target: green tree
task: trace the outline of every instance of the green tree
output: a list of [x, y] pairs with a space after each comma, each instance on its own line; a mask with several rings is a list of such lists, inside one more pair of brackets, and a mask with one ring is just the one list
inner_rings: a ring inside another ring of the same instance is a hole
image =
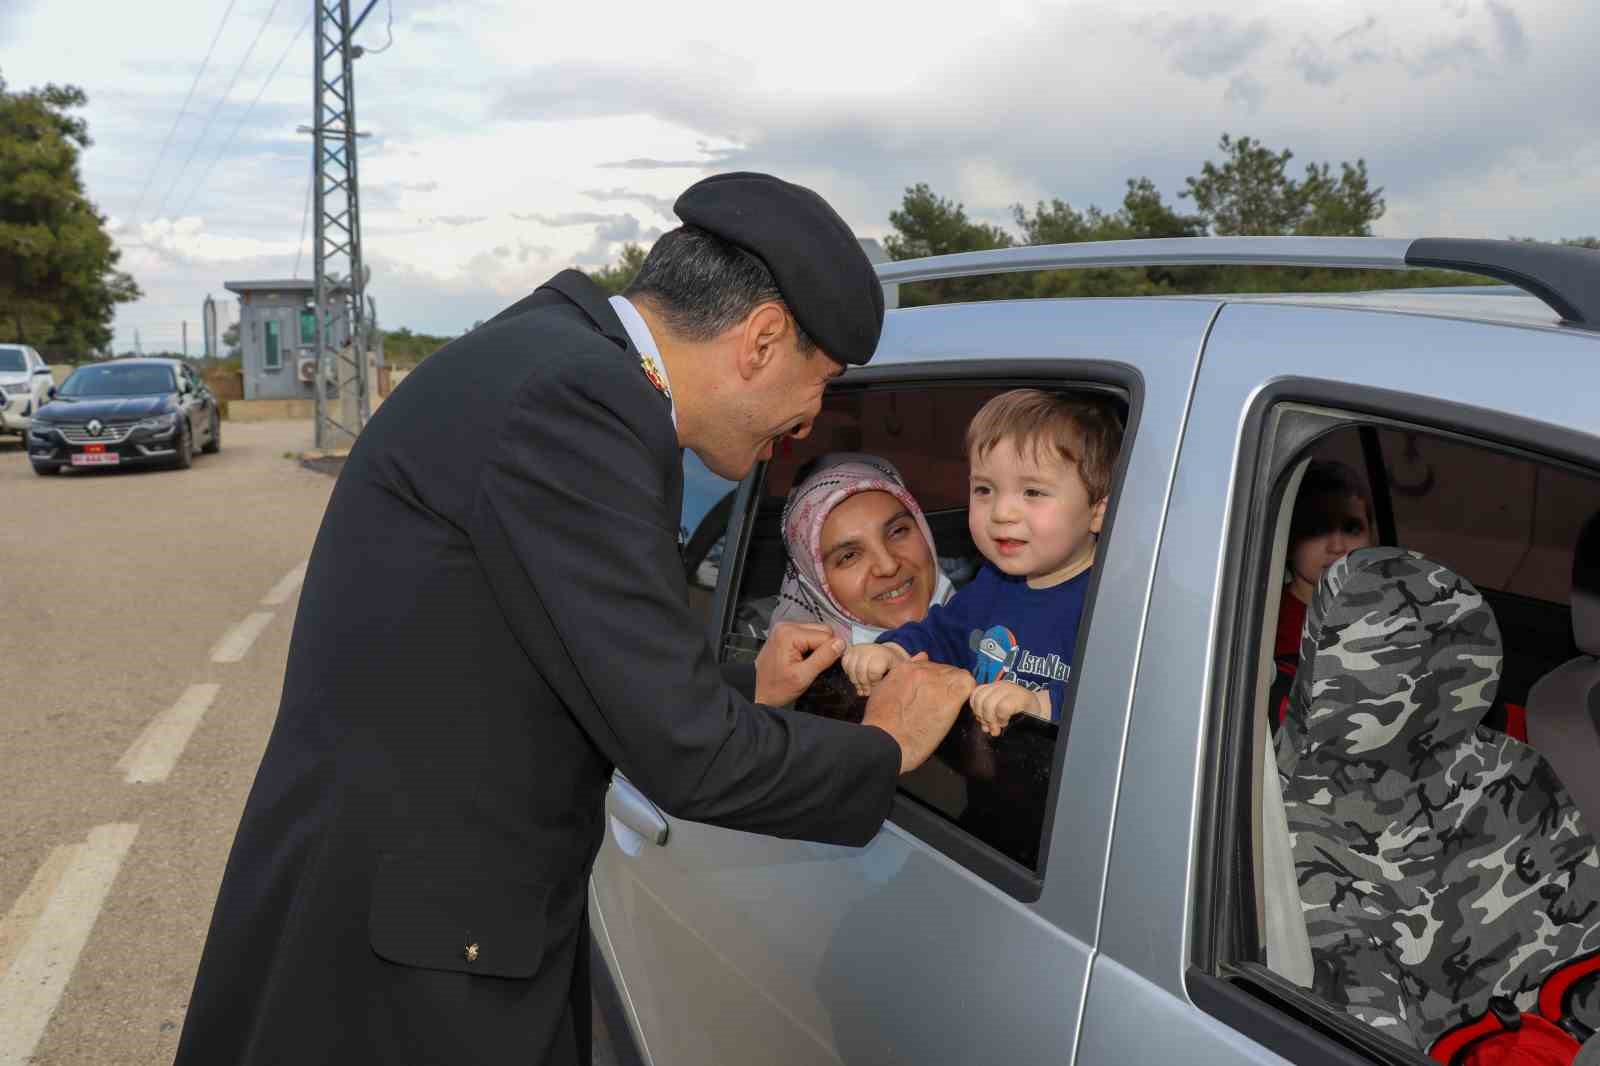
[[222, 357], [229, 359], [238, 358], [242, 355], [240, 336], [240, 323], [235, 322], [228, 325], [223, 331], [221, 337], [221, 342], [223, 350]]
[[[968, 219], [963, 204], [935, 195], [925, 182], [907, 188], [900, 210], [892, 211], [889, 217], [895, 233], [885, 237], [885, 250], [894, 261], [938, 255], [1012, 247], [1017, 243], [1012, 234], [1001, 227]], [[1011, 298], [1027, 295], [1027, 281], [1015, 275], [993, 275], [983, 277], [951, 279], [903, 286], [900, 292], [901, 307], [951, 302]]]
[[409, 328], [403, 327], [385, 331], [383, 340], [386, 364], [397, 367], [412, 367], [449, 342], [453, 338], [412, 332]]
[[[1038, 203], [1031, 216], [1021, 204], [1013, 205], [1013, 215], [1027, 245], [1041, 244], [1198, 236], [1204, 233], [1204, 223], [1198, 216], [1182, 215], [1167, 205], [1149, 178], [1128, 179], [1122, 207], [1110, 214], [1093, 205], [1081, 213], [1059, 199]], [[1114, 268], [1050, 272], [1039, 275], [1032, 281], [1032, 295], [1045, 297], [1068, 296], [1115, 296], [1157, 293], [1172, 290], [1194, 275], [1194, 269], [1152, 267], [1148, 268]]]
[[647, 253], [646, 249], [634, 242], [628, 242], [623, 245], [618, 262], [589, 273], [590, 278], [599, 286], [612, 295], [618, 295], [633, 281], [643, 263]]
[[[1564, 238], [1554, 242], [1560, 245], [1595, 250], [1600, 250], [1600, 237], [1591, 236], [1576, 238]], [[1507, 239], [1525, 242], [1536, 242], [1540, 238], [1511, 236]]]
[[1202, 166], [1200, 175], [1186, 178], [1186, 189], [1178, 195], [1194, 200], [1199, 215], [1211, 232], [1220, 235], [1372, 235], [1372, 224], [1385, 213], [1381, 187], [1372, 189], [1364, 160], [1340, 164], [1341, 175], [1335, 180], [1327, 163], [1307, 165], [1304, 180], [1292, 179], [1286, 170], [1294, 154], [1286, 149], [1278, 153], [1247, 136], [1234, 139], [1224, 132], [1218, 144], [1225, 158], [1221, 165], [1208, 160]]
[[78, 164], [81, 151], [91, 145], [86, 122], [70, 113], [86, 104], [86, 95], [77, 87], [52, 85], [24, 92], [10, 92], [0, 76], [0, 335], [15, 332], [17, 340], [33, 344], [54, 358], [76, 358], [109, 346], [115, 305], [138, 299], [142, 293], [132, 277], [116, 269], [120, 256], [105, 228], [105, 220], [85, 195]]

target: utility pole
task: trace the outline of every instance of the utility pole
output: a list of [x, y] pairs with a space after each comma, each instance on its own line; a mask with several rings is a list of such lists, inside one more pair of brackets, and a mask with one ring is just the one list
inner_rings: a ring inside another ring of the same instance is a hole
[[314, 383], [316, 449], [349, 448], [371, 414], [366, 352], [368, 344], [364, 292], [368, 275], [362, 260], [357, 157], [357, 132], [352, 64], [362, 50], [351, 43], [355, 32], [377, 1], [372, 0], [352, 23], [350, 0], [313, 0], [316, 26], [314, 37], [314, 125], [300, 130], [313, 134], [314, 283], [316, 371]]
[[203, 302], [201, 325], [205, 358], [214, 360], [222, 357], [219, 342], [217, 305], [209, 292]]
[[182, 342], [184, 358], [187, 359], [189, 355], [188, 342], [187, 320], [183, 320], [182, 325]]

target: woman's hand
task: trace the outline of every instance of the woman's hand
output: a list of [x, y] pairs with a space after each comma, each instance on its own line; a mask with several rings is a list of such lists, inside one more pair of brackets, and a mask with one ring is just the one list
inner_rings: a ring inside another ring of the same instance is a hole
[[1019, 713], [1028, 714], [1049, 721], [1051, 716], [1048, 690], [1033, 691], [1008, 681], [1001, 681], [976, 686], [969, 700], [975, 718], [986, 733], [998, 737], [1004, 730], [1010, 719]]
[[845, 649], [845, 642], [824, 625], [812, 623], [780, 622], [773, 627], [755, 662], [756, 678], [755, 701], [775, 708], [791, 703], [809, 688], [819, 674], [837, 661]]
[[860, 695], [868, 695], [874, 686], [895, 666], [910, 659], [909, 653], [893, 643], [853, 645], [844, 652], [842, 667]]

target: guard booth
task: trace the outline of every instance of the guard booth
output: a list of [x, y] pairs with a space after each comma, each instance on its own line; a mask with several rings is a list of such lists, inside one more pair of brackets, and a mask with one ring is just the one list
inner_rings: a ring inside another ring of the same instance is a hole
[[[225, 281], [225, 288], [238, 296], [240, 309], [240, 342], [244, 399], [314, 399], [312, 387], [316, 371], [314, 285], [310, 279]], [[347, 289], [334, 289], [322, 308], [330, 345], [334, 350], [351, 342]], [[381, 345], [369, 346], [369, 359], [376, 368], [383, 365]]]

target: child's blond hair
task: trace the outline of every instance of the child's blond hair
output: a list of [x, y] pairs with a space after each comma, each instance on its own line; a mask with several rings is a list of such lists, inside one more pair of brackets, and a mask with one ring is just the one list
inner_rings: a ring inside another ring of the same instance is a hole
[[1032, 389], [1015, 389], [988, 400], [968, 425], [966, 444], [969, 457], [982, 457], [1004, 440], [1013, 443], [1020, 453], [1030, 448], [1037, 459], [1041, 448], [1050, 447], [1062, 459], [1076, 465], [1092, 504], [1109, 496], [1113, 468], [1119, 455], [1123, 432], [1122, 421], [1110, 401]]

